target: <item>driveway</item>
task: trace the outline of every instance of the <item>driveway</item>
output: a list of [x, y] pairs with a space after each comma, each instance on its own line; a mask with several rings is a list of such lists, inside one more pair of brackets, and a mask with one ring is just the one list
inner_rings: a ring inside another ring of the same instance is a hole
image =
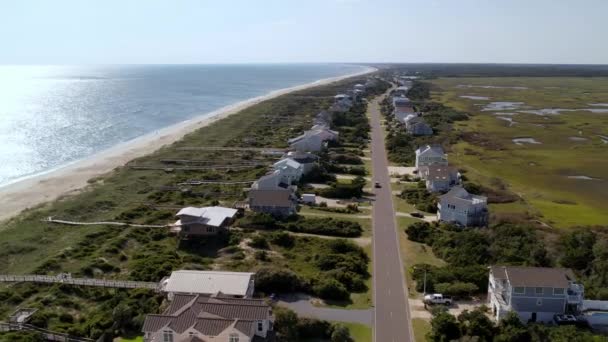
[[[430, 309], [425, 309], [424, 304], [421, 299], [409, 299], [409, 304], [412, 318], [420, 318], [425, 319], [430, 321], [432, 317]], [[448, 312], [455, 316], [457, 316], [465, 310], [471, 311], [485, 304], [485, 301], [456, 301], [452, 306], [448, 308]]]
[[295, 312], [300, 316], [305, 317], [317, 318], [323, 320], [363, 324], [371, 326], [372, 324], [373, 309], [359, 310], [354, 310], [320, 307], [314, 306], [311, 302], [311, 297], [304, 294], [295, 294], [293, 295], [284, 295], [280, 296], [277, 305], [288, 308]]

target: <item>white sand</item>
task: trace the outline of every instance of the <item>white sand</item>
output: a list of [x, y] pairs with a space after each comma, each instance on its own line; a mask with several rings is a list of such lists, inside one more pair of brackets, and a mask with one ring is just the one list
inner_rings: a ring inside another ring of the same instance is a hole
[[0, 220], [8, 219], [21, 211], [58, 198], [65, 195], [77, 193], [81, 189], [86, 186], [89, 179], [105, 174], [135, 158], [149, 154], [164, 146], [179, 140], [185, 135], [253, 105], [288, 93], [334, 82], [347, 78], [374, 72], [376, 68], [368, 68], [362, 72], [321, 80], [306, 84], [274, 91], [262, 96], [240, 102], [145, 135], [127, 142], [115, 146], [109, 149], [50, 172], [32, 177], [0, 188]]

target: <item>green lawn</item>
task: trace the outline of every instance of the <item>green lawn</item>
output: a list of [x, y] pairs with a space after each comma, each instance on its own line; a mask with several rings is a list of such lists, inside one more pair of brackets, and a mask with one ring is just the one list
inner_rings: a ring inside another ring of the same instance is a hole
[[[432, 81], [435, 86], [434, 99], [454, 108], [471, 113], [471, 119], [457, 123], [454, 128], [463, 138], [459, 143], [452, 146], [449, 154], [450, 162], [467, 171], [466, 175], [470, 180], [487, 185], [497, 178], [507, 184], [509, 190], [522, 196], [526, 204], [514, 208], [495, 208], [504, 214], [510, 209], [515, 213], [527, 212], [552, 226], [562, 228], [585, 225], [601, 225], [608, 222], [608, 176], [608, 145], [602, 142], [599, 135], [608, 136], [608, 115], [579, 110], [586, 108], [603, 108], [590, 106], [589, 103], [608, 103], [608, 78], [545, 77], [487, 78], [445, 78]], [[515, 109], [480, 111], [489, 101], [502, 101], [523, 102], [523, 108]], [[523, 110], [537, 110], [547, 108], [580, 109], [552, 115], [540, 115], [519, 112]], [[517, 137], [531, 137], [542, 143], [517, 145], [511, 141]], [[484, 101], [465, 99], [462, 95], [485, 96], [491, 98]], [[567, 176], [587, 176], [601, 180], [572, 179]], [[505, 112], [516, 124], [512, 125], [496, 116], [506, 117]], [[498, 86], [503, 88], [463, 87], [458, 85], [487, 86]], [[504, 88], [506, 86], [526, 87], [524, 89]]]
[[412, 321], [413, 330], [415, 339], [416, 342], [425, 342], [427, 341], [426, 336], [427, 333], [431, 331], [431, 326], [429, 322], [423, 319], [419, 318], [413, 318]]
[[119, 338], [117, 342], [143, 342], [143, 336], [137, 336], [139, 337], [131, 338]]
[[397, 231], [399, 239], [400, 252], [403, 263], [405, 275], [410, 297], [414, 298], [419, 295], [415, 289], [414, 282], [409, 271], [410, 267], [416, 264], [423, 263], [439, 266], [445, 265], [445, 262], [434, 255], [432, 249], [424, 244], [412, 241], [409, 240], [404, 230], [409, 224], [421, 221], [415, 218], [399, 217], [397, 220]]
[[355, 342], [372, 342], [372, 327], [363, 324], [353, 323], [338, 323], [341, 324], [348, 328], [351, 335]]

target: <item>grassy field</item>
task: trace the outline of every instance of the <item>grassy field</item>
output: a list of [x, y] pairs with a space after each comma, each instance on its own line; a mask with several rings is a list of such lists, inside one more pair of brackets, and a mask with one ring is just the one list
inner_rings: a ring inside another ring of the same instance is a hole
[[426, 336], [427, 333], [431, 331], [431, 327], [430, 323], [426, 320], [419, 318], [415, 318], [413, 319], [412, 320], [412, 324], [414, 332], [414, 337], [416, 342], [425, 342], [427, 341]]
[[400, 252], [403, 263], [405, 277], [409, 295], [411, 298], [415, 298], [419, 295], [415, 289], [415, 283], [409, 271], [410, 267], [416, 264], [424, 263], [437, 266], [441, 266], [446, 265], [444, 261], [435, 256], [431, 248], [421, 243], [415, 242], [408, 239], [405, 229], [409, 224], [420, 221], [419, 219], [406, 217], [397, 217], [397, 232], [399, 239]]
[[[492, 205], [493, 212], [512, 212], [529, 214], [552, 226], [562, 228], [586, 225], [600, 225], [608, 222], [608, 175], [608, 139], [601, 138], [608, 137], [608, 78], [540, 78], [523, 77], [519, 78], [444, 78], [431, 81], [434, 86], [433, 99], [453, 108], [471, 113], [471, 120], [456, 123], [454, 128], [463, 137], [458, 144], [451, 146], [450, 162], [466, 170], [466, 177], [481, 184], [490, 185], [498, 179], [506, 183], [509, 189], [524, 198], [521, 203]], [[499, 108], [483, 110], [488, 104], [494, 102], [519, 102], [518, 108]], [[534, 111], [543, 109], [569, 109], [558, 114], [526, 113], [521, 111]], [[520, 145], [513, 143], [513, 138], [532, 138], [541, 143], [535, 144], [524, 143]], [[571, 178], [567, 176], [586, 176], [594, 180]], [[460, 96], [475, 96], [481, 98], [471, 99]], [[581, 110], [590, 108], [596, 112]], [[509, 122], [504, 118], [510, 118], [514, 123]]]
[[355, 342], [372, 342], [372, 328], [366, 325], [354, 323], [340, 323], [349, 329], [351, 336]]

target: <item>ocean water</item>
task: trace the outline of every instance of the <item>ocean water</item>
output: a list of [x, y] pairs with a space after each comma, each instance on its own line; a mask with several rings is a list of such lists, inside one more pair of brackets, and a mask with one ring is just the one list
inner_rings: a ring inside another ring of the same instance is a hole
[[135, 66], [0, 66], [0, 186], [65, 165], [143, 135], [240, 101], [266, 94], [270, 91], [307, 83], [321, 79], [349, 74], [364, 70], [363, 66], [331, 64], [308, 64], [304, 65], [157, 65]]

